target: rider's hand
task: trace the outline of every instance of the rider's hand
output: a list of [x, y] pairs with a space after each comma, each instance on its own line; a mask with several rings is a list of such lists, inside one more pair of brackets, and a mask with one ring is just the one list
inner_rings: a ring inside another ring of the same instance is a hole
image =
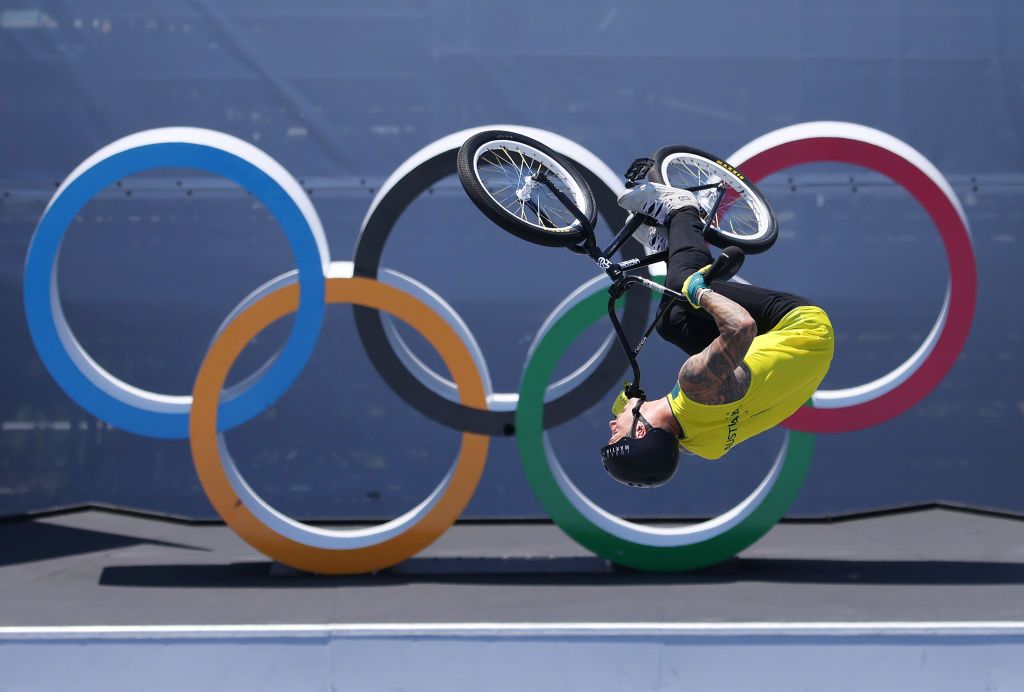
[[683, 284], [682, 291], [687, 297], [688, 302], [696, 309], [700, 309], [699, 299], [702, 291], [711, 289], [706, 284], [703, 277], [712, 266], [709, 264], [689, 276]]

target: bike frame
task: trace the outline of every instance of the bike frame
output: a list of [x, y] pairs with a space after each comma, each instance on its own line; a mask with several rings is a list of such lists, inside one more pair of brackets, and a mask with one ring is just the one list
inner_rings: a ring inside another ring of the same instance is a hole
[[[686, 300], [686, 295], [663, 286], [645, 277], [629, 273], [658, 262], [667, 261], [669, 255], [668, 251], [657, 252], [642, 259], [628, 259], [621, 262], [614, 262], [610, 259], [636, 230], [648, 219], [641, 214], [631, 214], [623, 226], [608, 245], [602, 249], [597, 245], [594, 229], [583, 212], [541, 172], [533, 179], [548, 188], [551, 192], [579, 222], [584, 232], [584, 239], [580, 244], [568, 247], [570, 251], [590, 256], [605, 272], [610, 278], [608, 313], [619, 342], [633, 372], [633, 382], [626, 383], [625, 391], [627, 398], [647, 399], [640, 385], [640, 370], [637, 357], [657, 323], [675, 300]], [[638, 284], [673, 299], [662, 303], [655, 317], [635, 347], [630, 345], [615, 312], [615, 302], [627, 291]], [[706, 218], [702, 232], [706, 232], [720, 205], [724, 191], [719, 183], [684, 188], [692, 192], [715, 188], [718, 193], [711, 209]], [[632, 187], [632, 180], [626, 185]]]

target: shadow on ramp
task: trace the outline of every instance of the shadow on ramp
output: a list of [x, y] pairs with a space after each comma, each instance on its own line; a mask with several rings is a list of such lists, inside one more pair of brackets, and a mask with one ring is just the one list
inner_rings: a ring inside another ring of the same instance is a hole
[[204, 548], [99, 531], [62, 526], [38, 521], [21, 521], [10, 524], [0, 524], [0, 566], [5, 566], [118, 549], [144, 544], [193, 550], [207, 550]]
[[736, 558], [707, 569], [681, 573], [649, 573], [618, 567], [598, 557], [516, 557], [512, 558], [414, 558], [390, 569], [369, 575], [331, 576], [306, 573], [266, 561], [225, 564], [190, 564], [109, 566], [102, 571], [100, 584], [109, 586], [227, 588], [330, 588], [348, 586], [386, 586], [419, 583], [446, 583], [532, 585], [569, 585], [606, 586], [673, 584], [724, 584], [741, 582], [852, 585], [1024, 585], [1024, 563], [920, 560], [895, 561]]

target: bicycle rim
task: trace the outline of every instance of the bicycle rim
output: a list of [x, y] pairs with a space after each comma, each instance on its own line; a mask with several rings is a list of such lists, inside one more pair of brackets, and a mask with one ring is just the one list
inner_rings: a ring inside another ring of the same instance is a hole
[[564, 167], [552, 158], [530, 146], [510, 140], [493, 140], [483, 144], [474, 152], [473, 166], [476, 177], [483, 189], [493, 201], [520, 222], [547, 233], [570, 233], [580, 230], [580, 223], [545, 185], [536, 181], [538, 175], [543, 172], [559, 191], [575, 203], [586, 216], [590, 213], [589, 202], [583, 190]]

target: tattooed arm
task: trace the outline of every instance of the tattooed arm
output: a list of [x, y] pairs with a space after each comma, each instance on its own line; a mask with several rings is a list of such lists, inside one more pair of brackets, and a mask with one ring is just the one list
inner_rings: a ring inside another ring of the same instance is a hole
[[700, 303], [714, 318], [721, 334], [703, 351], [689, 358], [681, 367], [678, 380], [681, 388], [688, 398], [695, 402], [705, 404], [719, 404], [733, 402], [743, 397], [750, 385], [750, 372], [742, 362], [757, 331], [755, 321], [745, 309], [733, 301], [713, 291], [705, 291], [700, 294]]

